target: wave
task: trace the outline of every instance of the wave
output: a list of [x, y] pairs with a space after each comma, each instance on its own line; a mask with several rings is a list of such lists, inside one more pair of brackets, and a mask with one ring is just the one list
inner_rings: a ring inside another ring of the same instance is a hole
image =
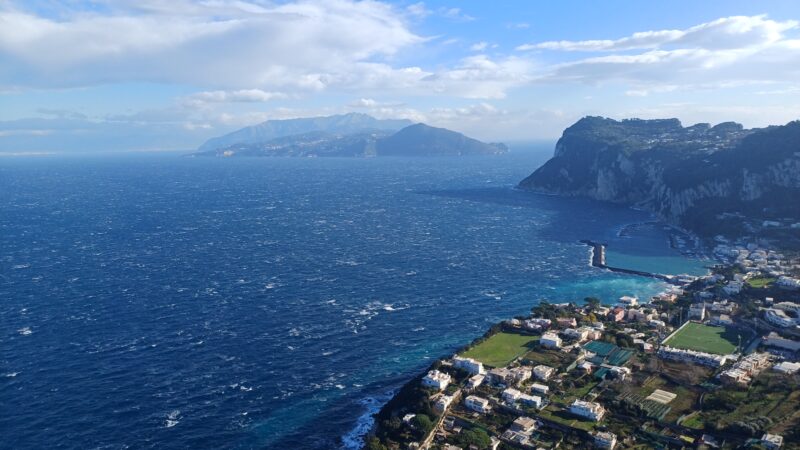
[[375, 421], [375, 415], [380, 411], [381, 407], [395, 395], [396, 390], [374, 397], [366, 397], [358, 402], [365, 407], [365, 411], [357, 419], [353, 428], [341, 437], [342, 444], [340, 450], [357, 450], [363, 448], [364, 444], [364, 439], [374, 425]]

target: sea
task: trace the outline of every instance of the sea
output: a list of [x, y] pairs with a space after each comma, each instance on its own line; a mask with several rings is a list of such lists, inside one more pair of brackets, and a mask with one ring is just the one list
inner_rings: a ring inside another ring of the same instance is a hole
[[0, 158], [0, 449], [356, 449], [372, 424], [372, 416], [397, 388], [431, 364], [483, 334], [492, 323], [526, 313], [539, 302], [579, 302], [591, 295], [611, 304], [624, 294], [648, 298], [667, 287], [655, 279], [617, 274], [590, 266], [590, 248], [578, 241], [586, 238], [609, 243], [608, 264], [663, 273], [704, 274], [710, 261], [670, 244], [692, 241], [642, 211], [584, 199], [555, 197], [516, 190], [515, 185], [549, 157], [553, 144], [494, 157], [341, 159], [335, 158], [193, 158], [175, 154], [64, 155]]

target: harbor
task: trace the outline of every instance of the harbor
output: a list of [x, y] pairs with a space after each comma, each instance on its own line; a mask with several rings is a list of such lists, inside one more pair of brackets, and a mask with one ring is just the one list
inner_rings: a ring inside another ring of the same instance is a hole
[[597, 242], [590, 240], [581, 240], [580, 242], [592, 248], [591, 265], [594, 267], [605, 269], [614, 272], [653, 278], [658, 279], [673, 284], [680, 284], [674, 277], [666, 275], [637, 270], [615, 267], [608, 265], [606, 259], [606, 248], [607, 244]]

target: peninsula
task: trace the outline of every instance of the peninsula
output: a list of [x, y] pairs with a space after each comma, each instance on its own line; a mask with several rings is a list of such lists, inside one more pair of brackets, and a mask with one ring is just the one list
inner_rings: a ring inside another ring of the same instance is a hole
[[420, 123], [415, 124], [407, 120], [379, 120], [365, 114], [352, 113], [332, 116], [283, 120], [273, 120], [239, 130], [221, 137], [211, 139], [202, 145], [193, 156], [237, 157], [242, 156], [324, 157], [427, 156], [454, 156], [493, 155], [506, 153], [509, 149], [503, 144], [482, 142], [457, 132]]
[[713, 126], [701, 123], [684, 128], [677, 119], [648, 120], [632, 119], [619, 121], [600, 117], [585, 117], [566, 129], [557, 143], [553, 157], [518, 185], [522, 189], [569, 196], [581, 196], [640, 207], [651, 211], [670, 224], [682, 227], [707, 238], [721, 235], [730, 238], [745, 235], [780, 241], [782, 248], [800, 248], [800, 204], [796, 201], [800, 194], [800, 121], [759, 129], [745, 129], [739, 124], [728, 122]]

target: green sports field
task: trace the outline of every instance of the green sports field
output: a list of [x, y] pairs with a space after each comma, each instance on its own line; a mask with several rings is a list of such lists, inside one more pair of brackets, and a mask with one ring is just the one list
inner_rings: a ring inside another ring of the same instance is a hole
[[[690, 322], [673, 336], [663, 343], [674, 348], [691, 350], [722, 355], [733, 353], [739, 343], [739, 335], [742, 331], [731, 328], [711, 326], [692, 322]], [[742, 335], [742, 342], [747, 343], [749, 335]]]
[[497, 367], [503, 367], [519, 356], [523, 355], [534, 347], [539, 338], [538, 336], [529, 336], [511, 333], [500, 332], [461, 354], [461, 356], [472, 358], [477, 360], [488, 366]]

